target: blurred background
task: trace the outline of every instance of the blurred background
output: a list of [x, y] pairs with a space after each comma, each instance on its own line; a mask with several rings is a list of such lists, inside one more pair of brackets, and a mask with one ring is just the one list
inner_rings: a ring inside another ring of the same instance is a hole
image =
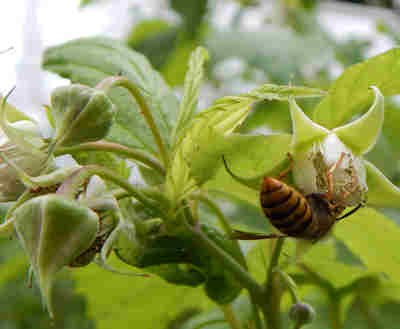
[[[209, 105], [218, 97], [246, 92], [256, 86], [267, 82], [325, 88], [348, 66], [397, 46], [400, 41], [400, 0], [328, 1], [306, 0], [130, 0], [57, 0], [16, 0], [3, 2], [0, 6], [0, 51], [6, 51], [0, 54], [0, 92], [5, 95], [13, 86], [17, 87], [9, 102], [37, 119], [48, 130], [42, 105], [48, 104], [51, 89], [68, 82], [40, 68], [42, 53], [46, 48], [78, 37], [104, 35], [120, 40], [133, 49], [145, 55], [179, 95], [183, 84], [187, 61], [192, 50], [200, 44], [210, 51], [210, 60], [207, 66], [207, 78], [201, 93], [200, 110]], [[157, 278], [149, 280], [122, 277], [102, 271], [93, 265], [78, 271], [64, 271], [55, 292], [64, 297], [59, 319], [53, 325], [40, 304], [40, 298], [36, 288], [29, 289], [24, 282], [28, 268], [27, 262], [18, 246], [8, 241], [0, 241], [1, 253], [0, 264], [0, 328], [127, 328], [130, 323], [142, 328], [179, 328], [184, 319], [214, 306], [203, 295], [201, 289], [171, 286]], [[400, 108], [395, 97], [387, 101], [384, 132], [373, 151], [367, 155], [394, 183], [400, 183], [399, 166], [400, 152], [399, 142]], [[282, 111], [286, 104], [275, 102], [263, 102], [257, 107], [268, 106], [269, 111], [255, 111], [240, 129], [242, 133], [267, 132], [290, 132], [290, 119], [287, 111]], [[309, 114], [314, 104], [309, 101], [301, 104]]]

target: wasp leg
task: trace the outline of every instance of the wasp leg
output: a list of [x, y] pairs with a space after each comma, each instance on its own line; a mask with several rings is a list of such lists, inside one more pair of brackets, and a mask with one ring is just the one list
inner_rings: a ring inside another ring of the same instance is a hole
[[231, 235], [229, 239], [236, 240], [253, 240], [266, 239], [283, 238], [288, 237], [287, 235], [277, 234], [270, 234], [254, 233], [237, 230], [234, 230]]
[[326, 196], [329, 201], [332, 200], [333, 196], [333, 174], [335, 170], [339, 167], [344, 158], [345, 154], [346, 153], [342, 152], [338, 160], [332, 165], [330, 167], [327, 171], [326, 174], [326, 179], [328, 191], [326, 194]]
[[279, 180], [281, 180], [286, 177], [287, 174], [292, 170], [294, 165], [294, 161], [292, 155], [288, 151], [287, 156], [290, 162], [289, 167], [283, 170], [278, 176]]

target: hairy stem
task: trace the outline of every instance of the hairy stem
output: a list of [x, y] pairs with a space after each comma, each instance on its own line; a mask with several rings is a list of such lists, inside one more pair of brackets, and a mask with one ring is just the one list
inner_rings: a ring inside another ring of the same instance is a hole
[[116, 76], [118, 77], [110, 77], [105, 79], [98, 84], [95, 88], [103, 89], [107, 93], [111, 88], [116, 87], [122, 87], [126, 88], [135, 99], [152, 133], [161, 155], [165, 168], [168, 168], [169, 160], [166, 148], [163, 142], [150, 110], [142, 94], [137, 86], [131, 81], [124, 77]]
[[53, 154], [57, 156], [65, 154], [73, 154], [78, 152], [87, 151], [96, 151], [111, 152], [126, 158], [137, 161], [157, 171], [165, 177], [165, 170], [159, 161], [155, 158], [144, 152], [139, 151], [116, 143], [102, 141], [96, 142], [89, 142], [80, 144], [76, 146], [68, 147], [58, 147]]

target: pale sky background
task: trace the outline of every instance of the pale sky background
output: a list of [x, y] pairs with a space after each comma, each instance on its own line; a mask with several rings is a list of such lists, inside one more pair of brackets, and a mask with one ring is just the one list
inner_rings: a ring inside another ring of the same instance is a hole
[[[9, 101], [25, 112], [32, 114], [40, 120], [40, 105], [48, 103], [49, 96], [51, 89], [67, 82], [40, 69], [41, 54], [45, 48], [74, 38], [101, 34], [117, 38], [123, 37], [133, 21], [154, 15], [174, 19], [166, 9], [166, 0], [114, 0], [110, 1], [104, 0], [99, 4], [83, 9], [78, 8], [79, 0], [16, 0], [10, 1], [0, 0], [0, 51], [13, 47], [13, 49], [0, 55], [0, 91], [3, 95], [15, 85], [18, 86]], [[354, 7], [341, 6], [337, 8], [330, 8], [329, 4], [322, 7], [319, 16], [320, 20], [332, 34], [339, 39], [345, 39], [354, 36], [374, 35], [376, 40], [373, 47], [368, 55], [373, 55], [389, 49], [394, 46], [389, 40], [381, 35], [377, 35], [375, 31], [375, 22], [368, 17], [380, 18], [386, 22], [396, 24], [395, 18], [388, 12], [383, 12], [372, 10], [361, 11]], [[230, 21], [226, 18], [234, 11], [235, 4], [220, 0], [217, 5], [226, 7], [214, 18], [223, 29], [224, 22]], [[244, 28], [253, 29], [263, 22], [259, 14], [261, 9], [248, 12], [244, 20]], [[263, 9], [268, 11], [268, 5]]]

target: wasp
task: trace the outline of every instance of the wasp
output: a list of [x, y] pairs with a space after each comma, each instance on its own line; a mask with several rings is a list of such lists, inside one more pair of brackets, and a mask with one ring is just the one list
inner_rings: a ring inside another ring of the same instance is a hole
[[[291, 169], [293, 163], [290, 154], [291, 166], [282, 172], [278, 178], [270, 177], [264, 177], [262, 182], [259, 196], [262, 210], [271, 223], [281, 234], [261, 234], [234, 230], [231, 239], [248, 240], [267, 239], [272, 238], [291, 237], [309, 240], [313, 241], [317, 241], [328, 233], [336, 222], [351, 215], [364, 205], [361, 203], [341, 217], [338, 216], [345, 210], [344, 206], [336, 203], [332, 197], [332, 172], [339, 166], [344, 154], [342, 156], [334, 166], [327, 172], [328, 190], [326, 193], [312, 193], [305, 195], [298, 191], [293, 187], [281, 181]], [[223, 156], [224, 167], [232, 177], [236, 177], [229, 168]]]

